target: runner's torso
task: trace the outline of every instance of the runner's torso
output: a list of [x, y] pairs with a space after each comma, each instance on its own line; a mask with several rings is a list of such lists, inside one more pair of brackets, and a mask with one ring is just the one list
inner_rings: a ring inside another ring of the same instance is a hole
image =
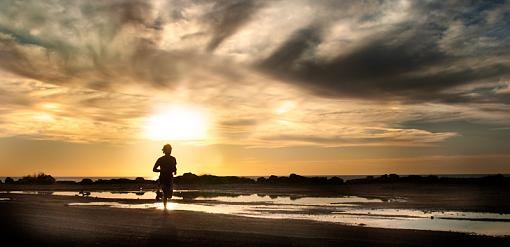
[[156, 165], [159, 165], [160, 169], [160, 179], [167, 179], [172, 178], [172, 173], [176, 171], [176, 161], [175, 157], [171, 156], [166, 156], [166, 155], [161, 157], [157, 160]]

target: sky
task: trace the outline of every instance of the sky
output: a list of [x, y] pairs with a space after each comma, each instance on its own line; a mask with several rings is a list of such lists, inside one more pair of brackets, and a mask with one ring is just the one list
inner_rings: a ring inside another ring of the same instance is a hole
[[491, 173], [510, 173], [510, 3], [506, 1], [337, 1], [330, 0], [220, 1], [191, 0], [113, 1], [78, 0], [20, 1], [0, 0], [0, 176], [19, 176], [41, 172], [59, 176], [156, 176], [151, 170], [165, 143], [171, 143], [178, 162], [178, 173], [254, 176], [299, 174], [308, 175]]

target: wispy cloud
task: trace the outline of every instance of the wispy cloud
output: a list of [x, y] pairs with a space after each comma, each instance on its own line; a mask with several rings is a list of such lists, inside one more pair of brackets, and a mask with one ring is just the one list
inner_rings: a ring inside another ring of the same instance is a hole
[[510, 74], [509, 59], [508, 3], [488, 2], [469, 4], [464, 2], [362, 1], [120, 1], [1, 1], [0, 16], [0, 135], [5, 136], [21, 135], [39, 138], [84, 142], [127, 142], [144, 138], [141, 129], [156, 105], [187, 103], [202, 107], [212, 114], [210, 137], [205, 144], [232, 144], [256, 147], [273, 147], [303, 145], [329, 146], [372, 146], [376, 145], [429, 146], [462, 136], [461, 131], [435, 131], [405, 127], [404, 122], [419, 121], [426, 123], [461, 119], [491, 124], [505, 124], [510, 120], [508, 83]]

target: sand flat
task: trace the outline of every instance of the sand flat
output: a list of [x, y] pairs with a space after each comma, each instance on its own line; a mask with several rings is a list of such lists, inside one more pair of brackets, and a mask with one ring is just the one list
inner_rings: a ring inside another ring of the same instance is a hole
[[0, 212], [2, 212], [2, 227], [5, 235], [23, 242], [35, 243], [52, 246], [59, 245], [117, 245], [134, 246], [172, 243], [181, 246], [212, 245], [223, 246], [282, 245], [305, 246], [417, 246], [444, 245], [456, 243], [468, 246], [480, 245], [489, 246], [502, 246], [510, 243], [510, 238], [471, 235], [459, 233], [409, 230], [400, 230], [352, 226], [304, 220], [280, 219], [264, 219], [189, 211], [164, 211], [156, 209], [128, 209], [105, 207], [70, 207], [68, 203], [98, 201], [93, 198], [79, 198], [38, 194], [5, 194], [1, 197], [12, 199], [0, 203]]

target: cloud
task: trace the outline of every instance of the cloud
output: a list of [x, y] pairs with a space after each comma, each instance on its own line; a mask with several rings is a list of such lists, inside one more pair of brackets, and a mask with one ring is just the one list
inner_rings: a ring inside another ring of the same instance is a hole
[[235, 33], [244, 24], [248, 22], [253, 14], [258, 10], [263, 3], [260, 1], [244, 0], [238, 1], [220, 1], [215, 3], [211, 11], [206, 14], [203, 18], [203, 21], [212, 27], [210, 31], [213, 35], [207, 46], [207, 51], [213, 51], [227, 38]]
[[[377, 28], [372, 34], [360, 40], [357, 46], [329, 59], [322, 59], [316, 54], [329, 30], [328, 23], [313, 23], [295, 32], [269, 56], [259, 62], [258, 66], [264, 71], [290, 82], [294, 82], [320, 95], [331, 97], [348, 97], [381, 100], [391, 99], [406, 101], [467, 101], [471, 99], [458, 94], [451, 94], [448, 90], [458, 86], [481, 82], [489, 82], [510, 76], [507, 35], [509, 30], [505, 31], [506, 21], [486, 23], [484, 11], [478, 10], [478, 5], [471, 6], [459, 5], [457, 9], [451, 6], [436, 3], [428, 5], [417, 4], [409, 8], [413, 11], [409, 18], [391, 25]], [[362, 28], [363, 22], [354, 21], [349, 24]], [[487, 8], [491, 10], [501, 7], [495, 4]], [[477, 18], [481, 18], [480, 23], [468, 23]], [[476, 41], [471, 40], [476, 35]]]
[[381, 1], [165, 1], [117, 1], [4, 1], [0, 3], [0, 97], [2, 120], [0, 127], [1, 136], [20, 135], [88, 142], [105, 141], [119, 142], [145, 138], [139, 132], [155, 105], [190, 103], [207, 109], [214, 117], [210, 124], [212, 132], [207, 144], [231, 144], [251, 146], [315, 145], [319, 146], [380, 145], [396, 145], [409, 146], [433, 145], [462, 135], [458, 132], [433, 132], [415, 128], [405, 128], [402, 123], [412, 121], [433, 122], [463, 119], [500, 124], [510, 120], [508, 84], [510, 73], [508, 48], [508, 3], [493, 3]]
[[0, 123], [0, 136], [4, 137], [15, 136], [25, 136], [30, 138], [41, 139], [62, 140], [72, 142], [105, 142], [118, 143], [131, 142], [137, 139], [141, 138], [138, 130], [143, 118], [149, 110], [147, 97], [107, 92], [88, 89], [70, 88], [49, 84], [33, 80], [24, 80], [2, 76], [0, 87], [2, 93], [0, 111], [2, 117]]

